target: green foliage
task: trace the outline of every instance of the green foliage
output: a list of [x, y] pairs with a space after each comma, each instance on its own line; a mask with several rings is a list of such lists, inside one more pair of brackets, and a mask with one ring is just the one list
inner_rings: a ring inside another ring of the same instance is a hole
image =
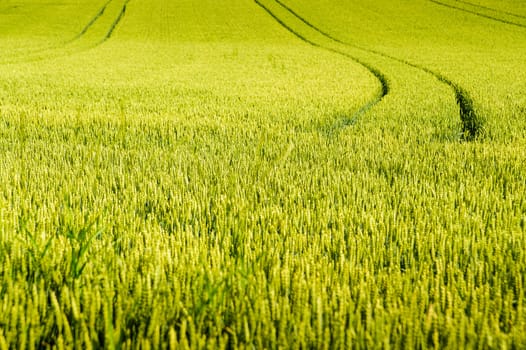
[[47, 1], [3, 1], [0, 9], [0, 348], [439, 348], [526, 348], [526, 291], [526, 207], [524, 173], [526, 119], [523, 28], [485, 17], [521, 22], [526, 8], [513, 1], [439, 1], [483, 13], [486, 17], [425, 1], [332, 1], [279, 0], [298, 16], [274, 0], [259, 0], [268, 12], [252, 1]]
[[33, 280], [37, 280], [41, 277], [44, 260], [50, 249], [54, 236], [51, 236], [46, 239], [45, 238], [40, 241], [26, 226], [23, 217], [18, 220], [21, 221], [19, 231], [23, 238], [18, 237], [16, 238], [22, 239], [26, 246], [26, 249], [30, 257], [31, 271], [28, 275], [28, 279]]
[[59, 233], [65, 236], [70, 246], [71, 254], [71, 258], [69, 262], [69, 279], [70, 283], [78, 279], [81, 275], [89, 261], [87, 257], [88, 252], [93, 243], [93, 240], [102, 234], [103, 230], [96, 230], [96, 232], [92, 233], [95, 221], [86, 223], [86, 225], [77, 230], [73, 227], [71, 223], [66, 223], [60, 222], [59, 226], [63, 231]]

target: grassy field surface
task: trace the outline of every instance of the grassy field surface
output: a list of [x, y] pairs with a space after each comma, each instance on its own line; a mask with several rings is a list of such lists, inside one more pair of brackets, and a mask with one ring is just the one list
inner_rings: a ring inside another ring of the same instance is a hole
[[470, 0], [360, 1], [250, 0], [122, 0], [88, 1], [0, 0], [0, 349], [21, 348], [194, 348], [478, 348], [526, 348], [526, 181], [526, 70], [526, 7], [522, 1]]

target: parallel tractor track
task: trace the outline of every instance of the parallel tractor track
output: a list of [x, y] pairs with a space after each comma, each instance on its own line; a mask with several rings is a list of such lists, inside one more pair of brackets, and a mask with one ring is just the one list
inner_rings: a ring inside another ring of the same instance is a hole
[[283, 22], [280, 18], [267, 7], [258, 0], [255, 0], [255, 3], [271, 16], [275, 21], [288, 31], [304, 42], [321, 49], [338, 54], [352, 60], [365, 68], [379, 81], [381, 88], [372, 100], [367, 103], [363, 106], [349, 118], [342, 122], [339, 128], [354, 124], [358, 118], [367, 112], [377, 104], [388, 94], [390, 89], [387, 78], [385, 76], [381, 71], [365, 62], [345, 52], [329, 47], [324, 46], [307, 38]]
[[[72, 38], [66, 41], [61, 45], [57, 47], [51, 47], [35, 50], [25, 53], [24, 57], [18, 60], [18, 59], [0, 62], [0, 64], [11, 64], [31, 62], [55, 58], [56, 57], [66, 56], [72, 54], [72, 52], [63, 53], [59, 50], [65, 49], [69, 46], [82, 39], [104, 14], [107, 8], [114, 0], [108, 0], [97, 12], [83, 28], [79, 33]], [[118, 15], [102, 39], [90, 46], [83, 49], [75, 50], [74, 53], [94, 48], [102, 44], [112, 36], [116, 28], [123, 18], [125, 14], [127, 5], [132, 0], [127, 0], [123, 5]], [[50, 54], [43, 57], [37, 56], [41, 54]], [[58, 55], [52, 55], [58, 51]]]
[[112, 24], [109, 30], [103, 39], [99, 44], [101, 44], [111, 38], [112, 35], [115, 29], [125, 15], [127, 4], [132, 0], [127, 0], [124, 4], [120, 11], [118, 16], [114, 22]]
[[522, 15], [511, 12], [506, 11], [497, 9], [490, 7], [477, 4], [468, 1], [460, 0], [456, 0], [457, 2], [466, 4], [475, 7], [487, 10], [493, 11], [493, 12], [502, 14], [510, 16], [521, 19], [526, 19], [526, 15]]
[[435, 4], [446, 7], [452, 9], [464, 12], [487, 19], [491, 20], [505, 24], [514, 26], [522, 28], [526, 28], [526, 24], [523, 24], [495, 17], [488, 15], [475, 11], [456, 6], [439, 1], [435, 0], [427, 0]]
[[419, 70], [431, 75], [441, 82], [447, 85], [453, 90], [459, 109], [460, 118], [462, 123], [462, 132], [464, 140], [474, 140], [482, 131], [482, 124], [481, 120], [477, 115], [473, 106], [473, 101], [465, 89], [456, 83], [450, 80], [441, 74], [434, 71], [428, 68], [379, 51], [359, 46], [339, 39], [316, 26], [307, 20], [280, 0], [273, 0], [279, 5], [305, 24], [322, 35], [331, 40], [340, 44], [366, 52], [375, 54], [379, 56], [393, 60]]
[[68, 43], [70, 43], [81, 38], [97, 21], [104, 13], [107, 7], [113, 0], [108, 0], [99, 10], [96, 14], [87, 24], [75, 37], [68, 41]]

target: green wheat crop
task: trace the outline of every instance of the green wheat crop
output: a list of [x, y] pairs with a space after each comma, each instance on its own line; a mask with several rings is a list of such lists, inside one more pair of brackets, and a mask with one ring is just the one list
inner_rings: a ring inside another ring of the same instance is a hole
[[526, 8], [516, 0], [427, 1], [185, 0], [79, 1], [0, 0], [0, 350], [8, 349], [309, 348], [323, 349], [432, 348], [520, 349], [526, 347], [526, 97], [525, 44]]

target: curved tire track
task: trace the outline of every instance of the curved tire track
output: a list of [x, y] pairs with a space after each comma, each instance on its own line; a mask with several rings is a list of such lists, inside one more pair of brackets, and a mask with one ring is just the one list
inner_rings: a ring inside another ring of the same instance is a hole
[[480, 8], [496, 12], [502, 14], [522, 19], [526, 19], [526, 15], [520, 15], [515, 13], [497, 9], [490, 7], [477, 4], [462, 0], [455, 0], [458, 2], [466, 4], [471, 6]]
[[308, 26], [322, 35], [335, 42], [357, 49], [396, 61], [429, 74], [441, 82], [449, 86], [454, 91], [456, 102], [459, 107], [459, 113], [462, 124], [462, 134], [464, 139], [468, 141], [472, 141], [481, 135], [483, 131], [483, 121], [476, 113], [474, 109], [473, 102], [467, 91], [457, 84], [441, 74], [434, 71], [428, 68], [376, 50], [366, 48], [353, 44], [341, 40], [322, 30], [308, 21], [288, 6], [279, 0], [273, 0], [277, 3], [291, 14]]
[[[123, 5], [117, 17], [113, 22], [105, 36], [99, 41], [85, 48], [76, 50], [72, 52], [64, 53], [53, 56], [53, 52], [63, 49], [66, 49], [68, 45], [70, 45], [83, 38], [86, 34], [104, 14], [109, 4], [115, 0], [108, 0], [99, 10], [96, 14], [80, 32], [73, 38], [65, 42], [60, 47], [51, 47], [39, 50], [32, 51], [25, 54], [26, 57], [22, 57], [22, 59], [18, 60], [0, 62], [0, 64], [12, 64], [34, 62], [66, 56], [76, 53], [92, 49], [102, 44], [110, 38], [114, 32], [117, 26], [125, 15], [127, 5], [132, 0], [127, 0]], [[39, 54], [39, 53], [48, 55], [44, 57], [35, 57], [34, 55]], [[34, 56], [28, 58], [27, 55], [32, 55]]]
[[[88, 31], [97, 21], [104, 13], [109, 4], [115, 0], [108, 0], [97, 12], [89, 21], [77, 35], [70, 39], [57, 46], [53, 47], [54, 46], [31, 50], [28, 52], [24, 53], [24, 55], [32, 55], [49, 51], [61, 49], [74, 42], [81, 39]], [[22, 59], [20, 62], [25, 62], [27, 61]]]
[[109, 4], [114, 0], [108, 0], [99, 10], [96, 14], [78, 34], [73, 38], [69, 41], [66, 43], [70, 43], [81, 38], [97, 21], [104, 13]]
[[290, 27], [278, 17], [267, 7], [258, 0], [254, 0], [257, 5], [259, 6], [277, 22], [284, 28], [291, 33], [304, 42], [310, 44], [310, 45], [330, 52], [335, 53], [350, 59], [364, 67], [379, 81], [381, 86], [380, 90], [373, 99], [363, 106], [349, 118], [345, 120], [337, 127], [333, 127], [331, 131], [354, 124], [358, 118], [367, 112], [382, 100], [389, 92], [390, 87], [387, 79], [383, 73], [376, 68], [357, 58], [342, 51], [333, 48], [327, 47], [310, 40]]
[[123, 5], [116, 20], [113, 22], [109, 30], [105, 36], [102, 40], [98, 45], [99, 45], [111, 38], [112, 35], [117, 26], [121, 21], [125, 15], [127, 6], [128, 4], [131, 0], [127, 0]]
[[487, 19], [488, 19], [501, 23], [518, 27], [522, 28], [526, 28], [526, 25], [502, 19], [488, 15], [475, 11], [452, 5], [435, 0], [428, 0], [428, 1], [441, 6], [448, 8], [453, 9], [464, 12]]

